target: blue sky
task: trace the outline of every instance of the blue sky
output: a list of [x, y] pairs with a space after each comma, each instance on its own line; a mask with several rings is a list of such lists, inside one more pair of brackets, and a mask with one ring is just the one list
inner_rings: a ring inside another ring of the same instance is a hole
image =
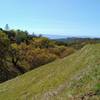
[[9, 24], [10, 28], [16, 29], [21, 28], [19, 29], [28, 30], [31, 34], [31, 32], [49, 34], [53, 34], [61, 35], [65, 34], [67, 36], [91, 36], [100, 37], [100, 0], [0, 0], [0, 27], [4, 28], [5, 24]]

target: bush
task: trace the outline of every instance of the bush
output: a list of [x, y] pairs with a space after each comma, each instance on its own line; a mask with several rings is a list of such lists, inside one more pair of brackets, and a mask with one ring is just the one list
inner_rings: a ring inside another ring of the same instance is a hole
[[50, 54], [47, 50], [43, 49], [37, 48], [31, 51], [29, 51], [25, 54], [27, 55], [26, 60], [27, 62], [28, 60], [29, 65], [30, 63], [31, 68], [35, 68], [50, 62], [55, 60], [57, 58], [56, 55], [52, 54]]

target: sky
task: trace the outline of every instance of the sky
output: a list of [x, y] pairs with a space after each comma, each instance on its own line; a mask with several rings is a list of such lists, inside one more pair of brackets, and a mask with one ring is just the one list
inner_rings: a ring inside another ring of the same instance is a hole
[[3, 28], [4, 28], [6, 24], [9, 24], [9, 27], [12, 29], [20, 29], [29, 31], [30, 33], [35, 32], [33, 33], [44, 34], [57, 35], [76, 36], [85, 36], [96, 37], [100, 37], [100, 0], [0, 0], [0, 27]]

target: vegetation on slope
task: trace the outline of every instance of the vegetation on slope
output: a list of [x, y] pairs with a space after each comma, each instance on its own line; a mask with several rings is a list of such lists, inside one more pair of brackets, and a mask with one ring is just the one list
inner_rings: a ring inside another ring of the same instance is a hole
[[51, 40], [45, 37], [41, 37], [43, 36], [41, 35], [38, 36], [34, 34], [30, 35], [27, 31], [17, 30], [9, 30], [8, 25], [7, 26], [6, 30], [4, 30], [0, 28], [0, 83], [1, 83], [24, 73], [41, 66], [42, 65], [49, 63], [55, 60], [60, 58], [64, 58], [64, 57], [69, 55], [80, 49], [87, 44], [94, 44], [100, 42], [100, 39], [90, 39], [88, 38], [84, 39], [80, 38], [76, 38], [68, 39], [71, 41], [65, 41], [63, 42], [59, 40]]
[[36, 68], [40, 66], [48, 63], [60, 58], [62, 58], [69, 55], [75, 51], [75, 49], [71, 47], [67, 47], [63, 45], [59, 45], [57, 44], [53, 41], [45, 37], [39, 36], [34, 35], [30, 36], [27, 31], [15, 30], [11, 30], [7, 31], [2, 29], [0, 29], [0, 83], [10, 79], [24, 73], [28, 71]]
[[0, 99], [3, 100], [67, 100], [65, 99], [69, 100], [73, 99], [74, 100], [85, 100], [86, 98], [89, 100], [99, 100], [100, 98], [100, 44], [97, 44], [93, 45], [88, 45], [86, 46], [81, 50], [72, 55], [68, 56], [61, 60], [62, 59], [57, 60], [54, 62], [40, 67], [34, 70], [16, 78], [2, 84], [0, 84]]

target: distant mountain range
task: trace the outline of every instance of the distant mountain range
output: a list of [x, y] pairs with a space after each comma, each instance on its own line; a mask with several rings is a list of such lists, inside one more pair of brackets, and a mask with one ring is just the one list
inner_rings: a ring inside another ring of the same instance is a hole
[[51, 39], [55, 39], [66, 38], [68, 36], [61, 34], [63, 35], [58, 34], [60, 35], [52, 34], [42, 34], [42, 36], [47, 37]]
[[71, 39], [75, 38], [73, 39], [82, 38], [80, 39], [88, 38], [92, 38], [90, 39], [96, 38], [100, 39], [100, 37], [96, 37], [88, 36], [70, 36], [63, 34], [42, 34], [42, 36], [47, 37], [51, 39]]

